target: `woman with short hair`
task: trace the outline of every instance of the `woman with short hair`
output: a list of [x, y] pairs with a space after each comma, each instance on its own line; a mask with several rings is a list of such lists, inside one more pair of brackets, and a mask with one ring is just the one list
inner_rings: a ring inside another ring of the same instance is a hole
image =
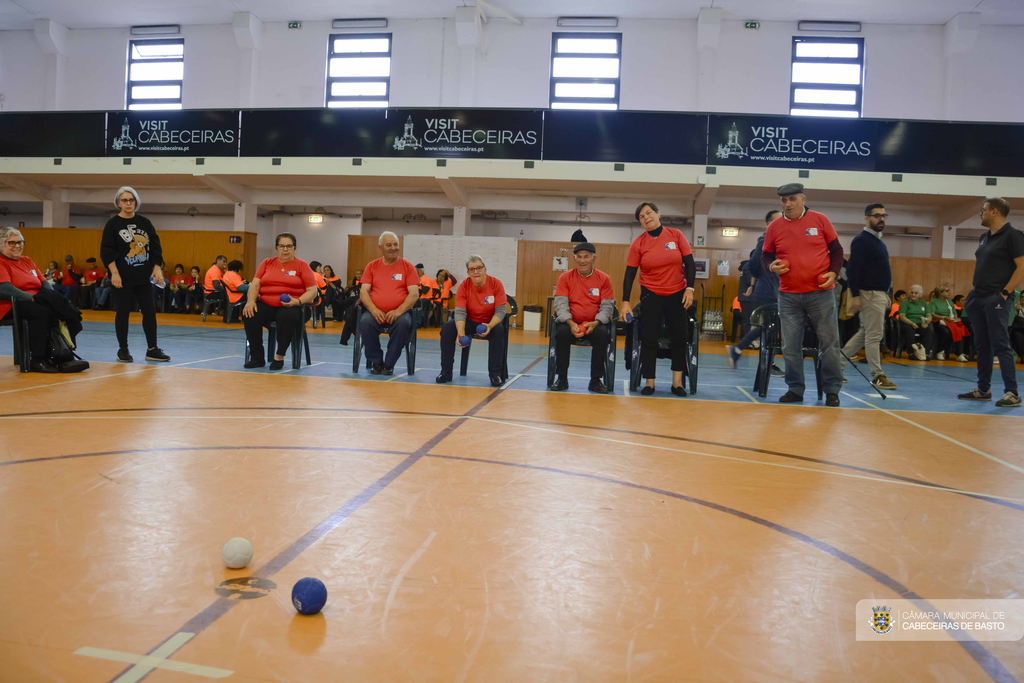
[[932, 321], [936, 323], [935, 330], [937, 345], [936, 360], [945, 360], [945, 348], [951, 348], [951, 360], [967, 362], [967, 356], [963, 353], [964, 345], [964, 338], [970, 334], [959, 318], [958, 313], [951, 299], [951, 287], [947, 284], [940, 284], [933, 292], [928, 308]]
[[277, 333], [277, 349], [269, 370], [283, 369], [285, 353], [292, 342], [296, 331], [303, 323], [301, 306], [311, 302], [316, 295], [317, 288], [313, 272], [306, 262], [295, 257], [297, 241], [292, 233], [280, 233], [275, 240], [276, 256], [264, 260], [258, 268], [247, 292], [247, 302], [242, 312], [245, 331], [250, 350], [250, 360], [244, 364], [244, 368], [257, 368], [266, 365], [262, 329], [276, 321]]
[[35, 296], [43, 288], [52, 289], [52, 285], [29, 257], [23, 255], [25, 240], [20, 230], [10, 227], [0, 228], [0, 320], [9, 321], [13, 319], [13, 301], [17, 301], [19, 317], [28, 321], [28, 339], [22, 341], [30, 346], [30, 371], [44, 373], [55, 373], [60, 371], [46, 358], [46, 339], [53, 322], [51, 308], [35, 302]]

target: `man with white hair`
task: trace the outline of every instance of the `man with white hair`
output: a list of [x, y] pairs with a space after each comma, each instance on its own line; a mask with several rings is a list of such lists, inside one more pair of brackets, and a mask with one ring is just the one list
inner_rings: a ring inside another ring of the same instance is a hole
[[[927, 303], [922, 299], [923, 289], [921, 285], [915, 284], [910, 287], [909, 296], [900, 303], [898, 317], [904, 341], [904, 345], [907, 355], [923, 362], [929, 359], [935, 347], [935, 333]], [[919, 334], [922, 341], [916, 340]]]
[[[388, 231], [381, 234], [378, 242], [382, 257], [369, 263], [363, 271], [360, 288], [360, 301], [365, 309], [358, 322], [358, 326], [367, 360], [371, 365], [371, 375], [391, 375], [412, 331], [413, 320], [410, 311], [419, 298], [419, 284], [415, 268], [412, 263], [399, 257], [399, 239], [395, 233]], [[382, 350], [379, 337], [385, 324], [388, 328], [389, 339], [386, 357]]]

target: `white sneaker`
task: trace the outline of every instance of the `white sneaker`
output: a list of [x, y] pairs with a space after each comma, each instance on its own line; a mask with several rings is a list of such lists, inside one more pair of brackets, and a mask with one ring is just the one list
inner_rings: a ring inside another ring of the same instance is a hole
[[751, 343], [750, 348], [754, 350], [759, 350], [760, 348], [760, 340], [756, 339]]
[[994, 367], [998, 367], [1000, 365], [998, 357], [994, 357], [993, 360], [993, 365]]
[[965, 353], [964, 355], [963, 353], [958, 356], [956, 360], [960, 362], [968, 362], [968, 358]]
[[912, 347], [916, 359], [920, 361], [926, 361], [926, 355], [924, 347], [918, 343], [914, 343]]
[[944, 351], [940, 351], [936, 353], [935, 359], [939, 361], [944, 361], [945, 359], [945, 353]]

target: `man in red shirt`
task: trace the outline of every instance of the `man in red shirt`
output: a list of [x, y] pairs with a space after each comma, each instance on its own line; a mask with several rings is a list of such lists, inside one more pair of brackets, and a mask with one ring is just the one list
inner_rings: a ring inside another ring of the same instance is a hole
[[[358, 324], [367, 360], [371, 365], [371, 375], [391, 375], [412, 330], [413, 320], [410, 311], [419, 298], [419, 284], [414, 266], [408, 261], [399, 257], [399, 241], [394, 232], [384, 232], [379, 239], [379, 247], [383, 257], [368, 264], [363, 271], [360, 288], [360, 301], [365, 309], [360, 318]], [[379, 336], [386, 326], [389, 337], [387, 355], [382, 352]]]
[[83, 274], [78, 294], [78, 302], [79, 308], [94, 308], [94, 294], [105, 276], [105, 272], [102, 268], [98, 266], [95, 258], [91, 257], [86, 260], [86, 269]]
[[832, 224], [823, 214], [805, 208], [804, 186], [798, 182], [781, 186], [777, 192], [781, 199], [783, 215], [768, 226], [762, 252], [762, 266], [780, 276], [778, 304], [782, 336], [782, 349], [786, 367], [785, 379], [789, 389], [779, 400], [784, 403], [802, 402], [805, 387], [804, 378], [803, 340], [807, 319], [818, 338], [823, 390], [826, 395], [826, 405], [836, 407], [840, 405], [838, 393], [842, 385], [838, 323], [834, 282], [842, 266], [843, 250]]
[[557, 283], [553, 305], [556, 322], [554, 327], [556, 379], [550, 389], [554, 391], [565, 391], [568, 387], [567, 375], [573, 338], [589, 340], [592, 349], [589, 391], [605, 395], [610, 391], [603, 381], [609, 341], [614, 344], [616, 340], [610, 340], [609, 326], [615, 307], [615, 297], [611, 281], [607, 274], [595, 268], [596, 250], [592, 243], [583, 242], [575, 245], [573, 250], [576, 267], [562, 274]]
[[67, 301], [74, 302], [78, 284], [82, 277], [81, 269], [74, 265], [74, 257], [68, 254], [65, 258], [65, 267], [60, 273], [60, 282], [54, 285], [54, 290], [61, 294]]
[[[500, 387], [504, 380], [505, 320], [507, 312], [507, 297], [502, 283], [497, 278], [487, 275], [485, 264], [480, 256], [471, 254], [466, 264], [468, 278], [462, 281], [456, 292], [456, 305], [453, 318], [447, 321], [442, 328], [440, 337], [441, 355], [441, 372], [436, 379], [437, 384], [452, 381], [456, 340], [461, 348], [470, 344], [474, 334], [489, 341], [488, 352], [488, 370], [491, 386]], [[481, 333], [476, 332], [479, 325], [484, 325], [487, 329]], [[466, 344], [462, 343], [463, 337], [470, 339]]]

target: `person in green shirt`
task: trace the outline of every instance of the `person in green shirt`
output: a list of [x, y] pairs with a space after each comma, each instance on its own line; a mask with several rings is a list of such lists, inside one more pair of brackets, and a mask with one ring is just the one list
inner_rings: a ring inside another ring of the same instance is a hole
[[[951, 300], [951, 288], [945, 284], [941, 284], [935, 289], [928, 306], [937, 342], [936, 360], [945, 360], [945, 348], [951, 348], [951, 359], [956, 359], [964, 363], [967, 359], [963, 353], [963, 333], [967, 329], [956, 327], [960, 322], [955, 308]], [[957, 334], [953, 335], [953, 329], [957, 329]]]
[[920, 285], [915, 284], [910, 288], [908, 297], [900, 303], [899, 312], [899, 320], [905, 349], [908, 355], [922, 361], [930, 359], [935, 347], [935, 333], [929, 310], [929, 304], [922, 299], [923, 289]]

